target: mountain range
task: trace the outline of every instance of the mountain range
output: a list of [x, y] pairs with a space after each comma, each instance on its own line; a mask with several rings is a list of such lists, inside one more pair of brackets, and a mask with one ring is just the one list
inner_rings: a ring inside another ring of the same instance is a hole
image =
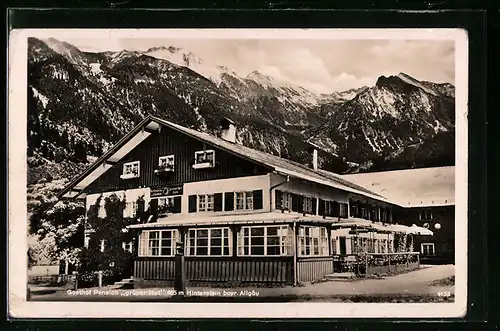
[[209, 63], [189, 51], [171, 46], [154, 47], [142, 52], [130, 51], [92, 53], [82, 51], [70, 44], [53, 39], [41, 40], [30, 37], [28, 44], [28, 183], [74, 176], [91, 161], [102, 154], [147, 115], [151, 114], [182, 125], [215, 134], [222, 116], [231, 118], [238, 126], [238, 143], [307, 164], [311, 163], [311, 149], [319, 149], [320, 167], [338, 173], [450, 165], [454, 164], [454, 143], [455, 125], [454, 86], [418, 80], [403, 73], [388, 77], [380, 76], [375, 85], [344, 91], [318, 95], [302, 87], [278, 80], [255, 71], [243, 77], [223, 65]]

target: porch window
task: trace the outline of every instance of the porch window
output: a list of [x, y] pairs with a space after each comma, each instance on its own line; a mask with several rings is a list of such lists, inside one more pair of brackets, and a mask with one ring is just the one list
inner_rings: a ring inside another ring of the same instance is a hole
[[387, 253], [387, 239], [380, 239], [379, 242], [380, 246], [379, 244], [379, 253]]
[[135, 178], [139, 177], [140, 167], [140, 163], [139, 161], [135, 161], [133, 162], [129, 162], [124, 164], [123, 167], [123, 172], [121, 176], [119, 176], [123, 179], [126, 179]]
[[421, 251], [422, 255], [426, 255], [426, 256], [430, 255], [434, 255], [435, 253], [435, 248], [434, 243], [422, 243], [421, 246]]
[[214, 195], [212, 194], [205, 194], [203, 195], [198, 195], [198, 212], [201, 212], [214, 211]]
[[192, 167], [196, 169], [203, 168], [207, 168], [214, 167], [215, 163], [215, 151], [213, 150], [205, 150], [203, 151], [199, 151], [195, 152], [195, 163]]
[[322, 227], [300, 226], [299, 231], [299, 248], [300, 256], [328, 256], [328, 244], [327, 237], [326, 228]]
[[254, 192], [251, 191], [247, 192], [235, 192], [235, 202], [236, 210], [253, 210], [253, 201], [254, 201], [253, 197], [253, 193]]
[[389, 240], [388, 243], [388, 251], [389, 253], [393, 253], [394, 249], [393, 244], [393, 240]]
[[292, 244], [293, 236], [292, 229], [287, 225], [273, 226], [252, 226], [242, 227], [239, 233], [238, 240], [238, 256], [288, 256], [293, 255]]
[[228, 227], [222, 228], [213, 228], [189, 229], [187, 236], [187, 255], [192, 256], [231, 256], [231, 246], [232, 248], [231, 231]]
[[178, 235], [177, 230], [163, 230], [159, 231], [148, 231], [147, 256], [171, 256], [175, 255], [175, 250], [176, 242]]

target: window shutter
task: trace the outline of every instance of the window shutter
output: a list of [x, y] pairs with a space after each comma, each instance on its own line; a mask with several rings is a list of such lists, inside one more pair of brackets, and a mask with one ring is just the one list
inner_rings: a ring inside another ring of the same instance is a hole
[[215, 193], [214, 196], [214, 211], [220, 211], [224, 210], [222, 208], [223, 194], [221, 193]]
[[317, 213], [317, 200], [316, 198], [312, 198], [312, 210], [311, 214], [314, 215], [318, 214]]
[[263, 209], [263, 191], [261, 190], [254, 190], [253, 193], [253, 208], [254, 210]]
[[142, 231], [139, 237], [139, 248], [138, 253], [139, 251], [139, 256], [147, 256], [148, 250], [148, 231]]
[[137, 212], [136, 216], [141, 219], [145, 211], [145, 201], [141, 199], [137, 203]]
[[195, 195], [190, 195], [188, 198], [188, 212], [191, 213], [196, 212], [197, 210], [197, 196]]
[[158, 199], [151, 199], [150, 204], [151, 213], [152, 215], [157, 216], [158, 214]]
[[318, 213], [320, 216], [324, 216], [325, 214], [325, 201], [321, 199], [317, 200], [319, 201]]
[[224, 210], [227, 211], [233, 211], [234, 209], [234, 192], [227, 192], [225, 193], [224, 194]]
[[275, 209], [282, 209], [283, 207], [281, 203], [282, 195], [283, 197], [283, 192], [279, 190], [275, 190]]
[[291, 207], [292, 211], [298, 212], [299, 210], [299, 202], [298, 195], [294, 194], [291, 194], [292, 205]]
[[333, 203], [333, 215], [331, 216], [338, 217], [340, 216], [340, 206], [339, 202], [335, 201]]
[[182, 198], [181, 196], [177, 196], [173, 198], [173, 205], [172, 212], [175, 213], [181, 213], [182, 207]]
[[304, 196], [300, 195], [297, 195], [298, 205], [298, 209], [297, 211], [302, 213], [303, 211], [304, 213]]

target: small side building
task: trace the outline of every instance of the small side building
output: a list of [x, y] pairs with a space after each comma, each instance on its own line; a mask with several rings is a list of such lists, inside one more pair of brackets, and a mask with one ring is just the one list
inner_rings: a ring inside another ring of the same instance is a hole
[[455, 166], [449, 166], [378, 172], [344, 175], [343, 178], [383, 195], [399, 205], [394, 210], [394, 216], [400, 223], [410, 226], [414, 224], [421, 227], [427, 228], [433, 231], [433, 236], [419, 236], [414, 243], [414, 250], [419, 251], [422, 263], [436, 264], [447, 263], [454, 263], [455, 257]]

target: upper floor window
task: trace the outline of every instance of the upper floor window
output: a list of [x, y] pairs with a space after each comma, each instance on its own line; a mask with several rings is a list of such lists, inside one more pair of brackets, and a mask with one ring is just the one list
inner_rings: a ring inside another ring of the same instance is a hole
[[254, 209], [254, 205], [253, 207], [254, 201], [253, 192], [251, 191], [249, 192], [235, 192], [235, 200], [236, 210], [250, 210]]
[[104, 252], [105, 248], [105, 239], [101, 239], [99, 243], [99, 250], [100, 252]]
[[129, 217], [131, 218], [136, 216], [138, 208], [138, 204], [137, 201], [127, 201], [125, 206], [124, 213], [123, 217]]
[[313, 211], [313, 198], [311, 197], [304, 197], [303, 200], [303, 212], [313, 214], [317, 213], [315, 212], [317, 211]]
[[347, 218], [348, 216], [348, 207], [347, 203], [340, 203], [339, 206], [339, 217], [343, 218]]
[[102, 198], [99, 203], [98, 210], [98, 217], [101, 218], [105, 218], [106, 216], [105, 200], [106, 199]]
[[135, 178], [139, 177], [140, 169], [140, 163], [139, 161], [135, 161], [133, 162], [129, 162], [124, 164], [123, 167], [123, 172], [121, 176], [119, 176], [123, 179]]
[[277, 190], [275, 192], [275, 199], [276, 209], [287, 210], [291, 210], [292, 202], [292, 198], [290, 193], [285, 192]]
[[424, 220], [429, 221], [433, 220], [433, 215], [432, 211], [428, 210], [423, 210], [419, 212], [419, 220]]
[[201, 195], [198, 195], [198, 206], [197, 211], [199, 212], [214, 211], [214, 195], [212, 194], [205, 194]]
[[158, 169], [154, 171], [156, 172], [154, 173], [169, 172], [174, 171], [175, 167], [174, 155], [169, 155], [167, 156], [163, 156], [159, 157], [159, 162]]
[[125, 242], [122, 242], [122, 246], [123, 250], [128, 252], [131, 253], [133, 252], [133, 242], [131, 241], [127, 242], [123, 241]]
[[199, 151], [195, 152], [195, 163], [192, 167], [196, 169], [215, 167], [215, 151], [213, 150], [205, 150], [203, 151]]
[[421, 246], [421, 251], [422, 255], [434, 255], [435, 253], [435, 248], [434, 243], [422, 243]]

